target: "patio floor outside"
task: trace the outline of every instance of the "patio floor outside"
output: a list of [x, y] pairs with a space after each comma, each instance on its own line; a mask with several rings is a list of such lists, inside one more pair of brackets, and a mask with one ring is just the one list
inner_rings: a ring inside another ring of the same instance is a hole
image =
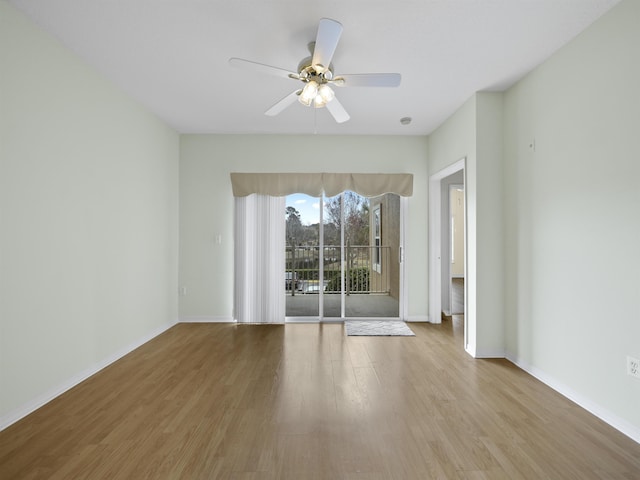
[[[345, 296], [345, 314], [346, 318], [375, 317], [382, 317], [399, 318], [399, 304], [397, 299], [385, 294], [351, 294]], [[289, 291], [286, 296], [286, 317], [318, 317], [319, 303], [317, 294], [303, 294], [297, 293], [293, 297]], [[323, 293], [324, 319], [341, 319], [341, 294], [331, 294]]]

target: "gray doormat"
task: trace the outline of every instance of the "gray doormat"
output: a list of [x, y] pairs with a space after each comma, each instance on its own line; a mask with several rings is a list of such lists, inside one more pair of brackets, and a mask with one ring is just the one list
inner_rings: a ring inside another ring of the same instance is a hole
[[345, 321], [346, 332], [348, 336], [415, 336], [414, 332], [402, 321], [362, 321], [355, 320], [351, 321]]

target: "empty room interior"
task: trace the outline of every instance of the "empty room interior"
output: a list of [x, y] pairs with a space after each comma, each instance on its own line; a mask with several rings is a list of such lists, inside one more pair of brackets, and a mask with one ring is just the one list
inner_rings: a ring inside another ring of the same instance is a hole
[[[396, 2], [178, 1], [83, 2], [79, 0], [0, 0], [0, 479], [133, 478], [236, 479], [640, 479], [640, 193], [640, 0], [446, 0]], [[349, 335], [348, 324], [407, 325], [412, 335]]]

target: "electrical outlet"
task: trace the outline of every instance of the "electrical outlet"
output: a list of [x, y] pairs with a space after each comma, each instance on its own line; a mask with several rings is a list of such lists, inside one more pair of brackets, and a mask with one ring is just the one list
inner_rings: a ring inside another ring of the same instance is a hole
[[628, 375], [633, 376], [637, 378], [640, 378], [640, 361], [636, 358], [629, 356], [627, 356], [627, 371]]

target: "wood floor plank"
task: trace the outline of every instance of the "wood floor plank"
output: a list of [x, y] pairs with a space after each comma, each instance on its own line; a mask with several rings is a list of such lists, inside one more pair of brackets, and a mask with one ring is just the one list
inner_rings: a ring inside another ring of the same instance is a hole
[[371, 480], [376, 479], [640, 479], [640, 446], [505, 360], [474, 360], [464, 352], [460, 317], [438, 325], [412, 324], [416, 337], [347, 337], [341, 324], [305, 324], [245, 326], [224, 324], [179, 324], [0, 433], [0, 478], [5, 479], [315, 479]]

